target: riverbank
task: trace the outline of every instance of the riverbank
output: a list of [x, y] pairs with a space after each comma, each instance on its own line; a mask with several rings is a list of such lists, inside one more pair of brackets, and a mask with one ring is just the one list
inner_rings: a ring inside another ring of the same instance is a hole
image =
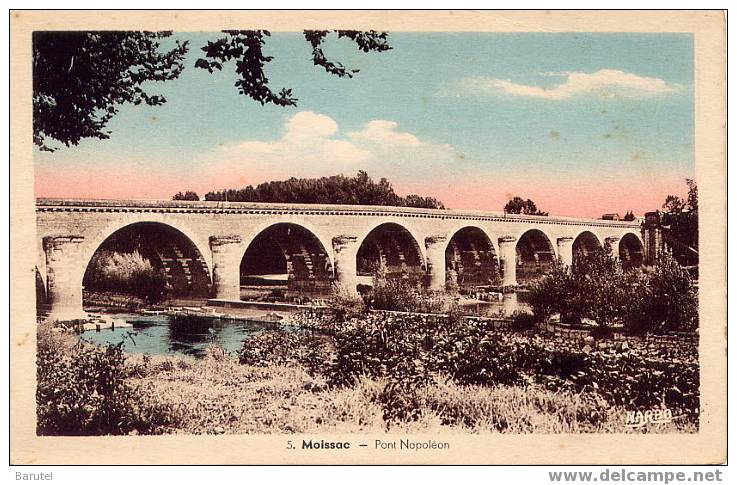
[[[614, 433], [643, 432], [626, 426], [626, 409], [612, 406], [593, 395], [549, 391], [540, 386], [501, 386], [494, 388], [458, 385], [442, 377], [418, 389], [413, 397], [417, 420], [387, 422], [385, 406], [387, 379], [360, 378], [352, 387], [331, 388], [323, 377], [311, 375], [300, 367], [277, 365], [261, 367], [240, 365], [235, 359], [220, 355], [215, 350], [207, 357], [196, 361], [161, 357], [152, 358], [144, 364], [141, 358], [132, 359], [140, 373], [129, 382], [158, 404], [176, 409], [177, 424], [160, 431], [170, 433], [203, 434], [304, 433], [448, 433]], [[660, 433], [698, 431], [693, 422], [675, 421], [665, 424], [649, 425], [646, 431]]]
[[[211, 346], [202, 359], [127, 354], [122, 347], [102, 347], [86, 344], [79, 345], [73, 335], [44, 325], [39, 326], [39, 434], [163, 434], [330, 433], [440, 432], [479, 433], [557, 433], [698, 432], [698, 421], [690, 417], [636, 429], [626, 426], [628, 407], [609, 403], [599, 391], [587, 385], [583, 392], [572, 386], [551, 388], [552, 381], [528, 376], [507, 385], [464, 384], [444, 373], [433, 373], [428, 379], [408, 387], [397, 386], [397, 373], [370, 376], [368, 370], [345, 385], [336, 382], [334, 342], [329, 339], [317, 347], [313, 336], [290, 334], [277, 334], [249, 341], [247, 351], [236, 356]], [[528, 337], [518, 337], [515, 342], [527, 341]], [[373, 360], [369, 353], [360, 360]], [[345, 366], [345, 348], [340, 349]], [[474, 375], [486, 374], [480, 368]], [[500, 360], [494, 366], [504, 367]]]

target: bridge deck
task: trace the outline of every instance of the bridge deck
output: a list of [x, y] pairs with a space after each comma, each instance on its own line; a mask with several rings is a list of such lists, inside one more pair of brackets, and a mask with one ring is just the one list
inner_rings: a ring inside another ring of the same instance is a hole
[[37, 211], [89, 211], [94, 212], [111, 210], [125, 212], [131, 211], [217, 213], [263, 213], [267, 214], [292, 213], [311, 215], [354, 215], [395, 216], [444, 219], [460, 219], [494, 221], [532, 222], [546, 224], [566, 224], [606, 227], [622, 227], [639, 228], [640, 222], [634, 222], [554, 216], [539, 216], [470, 210], [432, 209], [386, 206], [318, 204], [266, 203], [209, 201], [183, 201], [142, 199], [138, 200], [98, 199], [60, 199], [40, 198], [36, 201]]

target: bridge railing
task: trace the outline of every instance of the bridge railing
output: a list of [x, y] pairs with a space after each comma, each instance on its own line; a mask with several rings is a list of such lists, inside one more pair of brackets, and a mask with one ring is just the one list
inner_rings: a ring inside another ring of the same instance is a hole
[[560, 216], [540, 216], [487, 211], [413, 208], [409, 207], [326, 204], [259, 203], [253, 202], [191, 201], [180, 201], [157, 199], [124, 200], [120, 199], [72, 199], [38, 198], [36, 202], [37, 210], [58, 208], [72, 210], [76, 208], [102, 209], [106, 208], [133, 209], [203, 210], [223, 212], [238, 211], [265, 211], [269, 212], [292, 211], [317, 215], [325, 212], [338, 215], [362, 214], [393, 215], [408, 215], [435, 218], [488, 219], [511, 221], [569, 224], [582, 224], [605, 227], [616, 227], [639, 228], [639, 223], [588, 218], [579, 218]]

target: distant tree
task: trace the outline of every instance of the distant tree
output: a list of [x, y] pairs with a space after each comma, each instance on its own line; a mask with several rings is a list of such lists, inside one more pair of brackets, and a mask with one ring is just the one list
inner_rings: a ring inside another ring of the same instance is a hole
[[630, 222], [635, 220], [635, 216], [633, 212], [632, 211], [628, 211], [623, 218], [623, 221], [628, 221]]
[[[161, 50], [160, 40], [170, 36], [172, 32], [120, 31], [35, 31], [33, 37], [33, 141], [41, 150], [53, 151], [58, 148], [48, 144], [48, 140], [55, 140], [66, 146], [76, 145], [84, 138], [108, 139], [110, 134], [106, 126], [123, 104], [158, 106], [166, 102], [165, 96], [149, 94], [143, 87], [147, 81], [168, 81], [178, 78], [184, 68], [183, 60], [188, 50], [188, 42], [178, 42], [169, 50]], [[262, 104], [271, 103], [281, 106], [295, 106], [298, 100], [292, 95], [292, 90], [285, 88], [276, 93], [271, 89], [263, 67], [274, 58], [263, 54], [263, 47], [270, 33], [265, 30], [224, 31], [225, 36], [202, 47], [205, 57], [197, 59], [195, 67], [211, 71], [222, 69], [225, 63], [235, 60], [235, 71], [238, 77], [235, 83], [238, 92]], [[329, 60], [323, 50], [323, 44], [331, 31], [305, 30], [304, 38], [312, 47], [312, 63], [339, 77], [349, 78], [359, 71]], [[362, 52], [381, 52], [391, 49], [385, 32], [345, 30], [334, 30], [337, 37], [352, 40]]]
[[180, 192], [179, 192], [173, 196], [172, 200], [195, 201], [199, 201], [200, 199], [196, 192], [192, 191], [185, 191], [184, 193]]
[[385, 177], [376, 182], [364, 171], [359, 171], [355, 177], [348, 177], [341, 175], [317, 178], [291, 178], [287, 180], [266, 182], [255, 186], [248, 186], [242, 189], [228, 189], [205, 194], [205, 200], [221, 200], [247, 202], [340, 204], [355, 205], [396, 206], [441, 209], [445, 208], [442, 202], [432, 197], [425, 197], [417, 195], [400, 196], [395, 193], [391, 183]]
[[445, 209], [444, 204], [439, 200], [433, 197], [425, 197], [413, 194], [411, 194], [404, 197], [403, 203], [402, 205], [409, 207], [426, 208], [430, 208]]
[[525, 200], [518, 196], [516, 196], [505, 205], [504, 210], [505, 213], [516, 214], [523, 214], [545, 216], [549, 216], [548, 212], [544, 212], [539, 210], [533, 201], [529, 199]]
[[695, 249], [698, 249], [698, 189], [696, 183], [691, 179], [686, 179], [688, 190], [688, 195], [685, 200], [680, 197], [673, 195], [668, 195], [663, 205], [665, 212], [662, 221], [664, 225], [669, 226], [674, 237], [683, 243]]

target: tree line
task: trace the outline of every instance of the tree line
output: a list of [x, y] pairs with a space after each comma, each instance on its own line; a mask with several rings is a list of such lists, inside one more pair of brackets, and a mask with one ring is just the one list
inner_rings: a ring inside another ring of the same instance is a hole
[[678, 196], [669, 195], [666, 199], [663, 205], [664, 212], [662, 220], [662, 224], [669, 227], [675, 237], [684, 244], [698, 251], [699, 244], [698, 237], [698, 188], [694, 180], [686, 178], [686, 183], [688, 187], [688, 195], [685, 200]]
[[[335, 204], [356, 205], [392, 206], [437, 209], [445, 209], [444, 203], [433, 197], [413, 194], [402, 196], [396, 194], [392, 185], [387, 179], [382, 177], [377, 183], [364, 171], [359, 171], [356, 176], [350, 177], [343, 175], [315, 178], [291, 178], [286, 180], [265, 182], [255, 186], [251, 185], [241, 189], [225, 189], [206, 193], [203, 200], [212, 201], [283, 203]], [[172, 199], [176, 200], [199, 200], [199, 196], [194, 191], [178, 192]]]

